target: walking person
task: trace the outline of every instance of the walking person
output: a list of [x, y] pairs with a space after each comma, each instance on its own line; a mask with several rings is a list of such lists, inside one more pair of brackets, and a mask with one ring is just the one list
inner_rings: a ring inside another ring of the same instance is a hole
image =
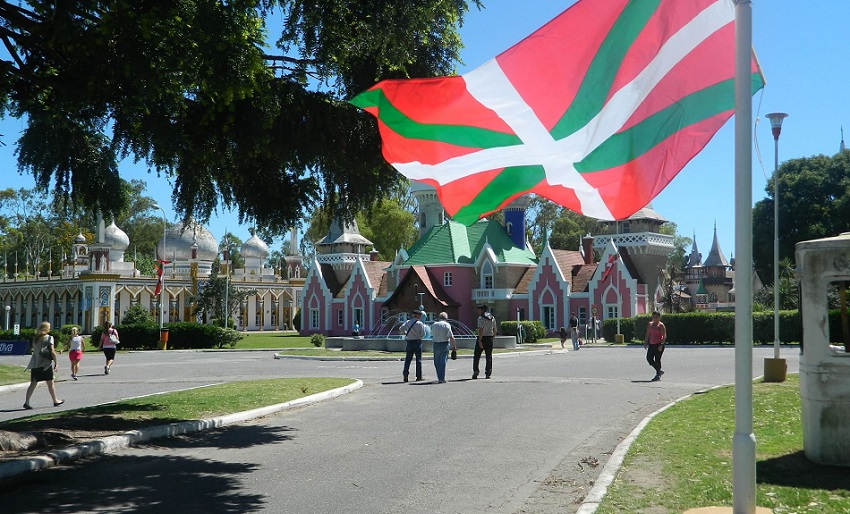
[[591, 327], [590, 335], [592, 343], [596, 343], [597, 339], [598, 319], [594, 312], [590, 320], [590, 329]]
[[449, 344], [454, 352], [457, 350], [455, 338], [446, 312], [440, 312], [438, 316], [438, 321], [432, 325], [433, 350], [434, 358], [434, 362], [438, 383], [446, 383], [445, 377], [446, 371], [446, 367], [449, 354]]
[[561, 327], [559, 331], [559, 334], [561, 346], [562, 349], [565, 349], [565, 343], [567, 339], [568, 335], [568, 333], [565, 327]]
[[574, 312], [571, 315], [569, 322], [571, 338], [572, 338], [573, 349], [576, 350], [580, 349], [578, 327], [579, 323], [577, 318]]
[[71, 376], [73, 380], [78, 380], [79, 368], [84, 351], [84, 346], [83, 339], [79, 334], [79, 329], [76, 327], [71, 327], [71, 338], [69, 344], [69, 358], [71, 365]]
[[424, 312], [416, 310], [411, 313], [411, 318], [401, 326], [400, 331], [405, 335], [406, 343], [406, 353], [403, 371], [403, 378], [404, 382], [408, 382], [409, 376], [409, 371], [412, 359], [415, 357], [415, 365], [416, 381], [423, 381], [422, 364], [422, 340], [426, 335], [425, 325], [420, 319]]
[[479, 374], [479, 362], [482, 351], [485, 353], [485, 378], [490, 380], [492, 371], [492, 355], [494, 338], [496, 333], [496, 321], [492, 314], [488, 311], [488, 307], [482, 304], [478, 306], [479, 316], [477, 326], [477, 343], [474, 351], [473, 362], [473, 372], [472, 379], [477, 379]]
[[53, 338], [49, 333], [51, 326], [49, 322], [45, 321], [39, 325], [31, 344], [33, 352], [27, 368], [31, 371], [31, 380], [26, 392], [25, 402], [22, 408], [31, 410], [30, 401], [33, 393], [40, 381], [44, 381], [55, 406], [61, 406], [65, 401], [57, 399], [54, 383], [54, 371], [58, 370], [58, 361]]
[[117, 345], [119, 341], [118, 332], [113, 326], [111, 322], [106, 321], [100, 338], [98, 349], [103, 351], [106, 360], [104, 368], [104, 375], [110, 375], [111, 366], [114, 362]]
[[653, 311], [651, 320], [648, 325], [643, 347], [647, 350], [646, 358], [647, 362], [655, 369], [656, 374], [652, 381], [659, 381], [664, 373], [662, 369], [661, 360], [666, 339], [666, 327], [660, 320], [660, 313], [657, 311]]

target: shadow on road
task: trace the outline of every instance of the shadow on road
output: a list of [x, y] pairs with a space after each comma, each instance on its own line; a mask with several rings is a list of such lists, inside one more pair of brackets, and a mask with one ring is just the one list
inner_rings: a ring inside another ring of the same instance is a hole
[[264, 495], [244, 492], [242, 481], [259, 467], [249, 462], [233, 463], [182, 456], [168, 450], [205, 447], [228, 449], [239, 449], [291, 440], [293, 429], [260, 425], [238, 425], [213, 431], [155, 441], [136, 447], [143, 451], [147, 449], [159, 453], [141, 455], [115, 454], [91, 458], [71, 465], [26, 475], [17, 481], [0, 487], [0, 495], [3, 499], [3, 512], [25, 513], [118, 512], [149, 513], [175, 512], [188, 513], [200, 512], [233, 513], [256, 512], [267, 508]]

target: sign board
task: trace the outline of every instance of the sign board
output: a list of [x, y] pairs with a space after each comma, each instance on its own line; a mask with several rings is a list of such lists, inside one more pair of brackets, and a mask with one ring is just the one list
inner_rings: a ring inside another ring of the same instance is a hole
[[20, 335], [20, 323], [15, 323], [13, 326], [13, 333], [16, 335]]
[[10, 341], [0, 341], [0, 356], [22, 355], [26, 355], [26, 350], [29, 342], [25, 340], [14, 340]]

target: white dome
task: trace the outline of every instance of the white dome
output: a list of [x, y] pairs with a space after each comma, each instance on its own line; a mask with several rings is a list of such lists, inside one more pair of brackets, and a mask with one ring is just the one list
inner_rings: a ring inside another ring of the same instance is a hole
[[75, 237], [74, 242], [79, 244], [80, 243], [86, 243], [86, 238], [81, 232]]
[[218, 244], [216, 239], [208, 229], [195, 221], [191, 220], [184, 228], [183, 223], [178, 223], [167, 230], [164, 239], [159, 241], [156, 248], [158, 257], [166, 260], [181, 261], [187, 261], [192, 258], [192, 245], [197, 243], [197, 260], [213, 261], [218, 254]]
[[242, 257], [246, 259], [253, 258], [263, 259], [267, 258], [270, 252], [268, 245], [254, 234], [252, 237], [243, 244], [240, 250]]
[[128, 235], [124, 231], [117, 227], [113, 221], [104, 231], [104, 243], [110, 246], [112, 250], [123, 252], [128, 248], [130, 243]]

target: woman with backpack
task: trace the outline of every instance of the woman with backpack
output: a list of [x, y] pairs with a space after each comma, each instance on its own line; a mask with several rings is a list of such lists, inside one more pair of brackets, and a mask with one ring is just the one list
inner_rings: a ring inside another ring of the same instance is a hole
[[39, 326], [31, 343], [32, 355], [27, 369], [31, 370], [31, 381], [26, 393], [26, 397], [23, 409], [32, 409], [29, 402], [35, 389], [40, 381], [44, 381], [55, 406], [61, 406], [65, 400], [59, 400], [56, 395], [54, 383], [54, 371], [58, 369], [58, 362], [55, 350], [53, 337], [49, 333], [51, 326], [49, 322], [44, 321]]

